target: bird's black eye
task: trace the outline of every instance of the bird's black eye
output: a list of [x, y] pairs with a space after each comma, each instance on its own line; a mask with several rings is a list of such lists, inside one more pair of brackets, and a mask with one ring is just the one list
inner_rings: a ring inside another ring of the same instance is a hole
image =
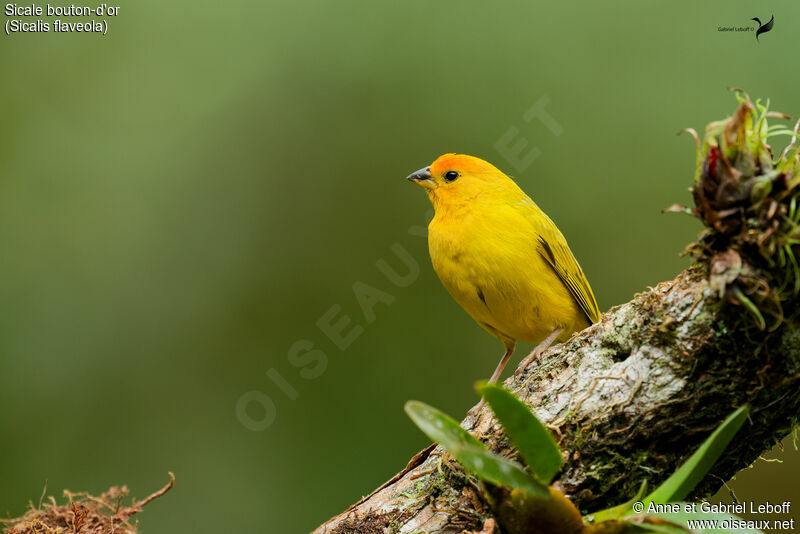
[[444, 177], [446, 182], [451, 182], [457, 179], [459, 175], [458, 172], [452, 170], [445, 173]]

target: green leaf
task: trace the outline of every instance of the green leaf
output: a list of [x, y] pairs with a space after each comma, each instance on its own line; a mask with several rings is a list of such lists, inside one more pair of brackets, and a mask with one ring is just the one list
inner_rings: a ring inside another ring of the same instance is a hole
[[[717, 521], [717, 528], [708, 527], [704, 528], [696, 523], [693, 524], [691, 531], [700, 534], [764, 534], [759, 530], [745, 527], [743, 528], [722, 528], [723, 521], [738, 521], [744, 524], [744, 520], [736, 516], [722, 513], [702, 512], [665, 512], [661, 513], [654, 513], [649, 515], [677, 523], [688, 527], [688, 521], [706, 520], [709, 521]], [[681, 510], [685, 510], [686, 503], [681, 503]]]
[[729, 443], [741, 427], [748, 415], [748, 406], [744, 405], [729, 415], [726, 419], [688, 460], [671, 476], [653, 492], [645, 498], [644, 503], [653, 502], [657, 504], [661, 504], [683, 500], [704, 477], [724, 451]]
[[467, 446], [486, 448], [480, 441], [461, 427], [458, 422], [446, 414], [433, 407], [418, 401], [408, 401], [405, 406], [405, 411], [416, 425], [432, 440], [440, 444], [449, 451], [453, 448]]
[[641, 500], [645, 493], [647, 488], [647, 481], [643, 480], [637, 493], [632, 499], [624, 503], [614, 507], [606, 509], [600, 511], [589, 515], [593, 524], [596, 524], [605, 521], [623, 518], [633, 513], [633, 504]]
[[540, 498], [549, 498], [549, 492], [546, 486], [538, 482], [517, 464], [492, 453], [476, 438], [460, 427], [457, 421], [435, 408], [417, 401], [409, 401], [405, 406], [405, 410], [414, 423], [430, 438], [441, 445], [470, 472], [482, 480], [513, 489], [521, 490]]
[[607, 521], [603, 523], [590, 525], [584, 528], [581, 534], [648, 534], [652, 533], [669, 534], [686, 534], [691, 532], [682, 525], [678, 524], [669, 523], [659, 518], [652, 518], [649, 516], [640, 516], [635, 520], [624, 521], [616, 520]]
[[459, 461], [468, 471], [473, 473], [482, 480], [512, 489], [522, 490], [531, 495], [543, 499], [550, 499], [548, 488], [533, 478], [519, 465], [492, 453], [484, 448], [480, 449], [468, 446], [448, 449], [449, 453]]
[[561, 452], [550, 432], [524, 403], [503, 387], [495, 384], [479, 383], [476, 388], [489, 404], [501, 423], [506, 433], [533, 475], [544, 484], [549, 484], [560, 469], [563, 463]]
[[687, 532], [691, 532], [681, 526], [668, 524], [622, 522], [629, 528], [624, 530], [624, 534], [641, 534], [648, 533], [671, 534], [686, 534]]
[[[742, 519], [732, 515], [722, 513], [686, 512], [665, 512], [650, 513], [645, 516], [639, 516], [633, 520], [619, 522], [624, 527], [618, 530], [618, 534], [644, 534], [649, 533], [674, 534], [764, 534], [762, 531], [747, 527]], [[586, 529], [587, 534], [591, 534], [593, 530], [604, 532], [603, 525], [593, 525]], [[723, 526], [732, 521], [736, 521], [745, 526], [741, 528], [735, 528]], [[687, 503], [675, 503], [679, 505], [681, 510], [686, 510]], [[655, 524], [654, 520], [670, 521], [668, 523], [660, 522]], [[698, 521], [705, 522], [709, 523], [698, 523]]]

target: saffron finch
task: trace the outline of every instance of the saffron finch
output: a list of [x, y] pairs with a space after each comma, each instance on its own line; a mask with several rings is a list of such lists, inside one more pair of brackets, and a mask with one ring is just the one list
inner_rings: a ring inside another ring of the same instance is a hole
[[447, 290], [460, 306], [484, 329], [503, 343], [505, 351], [489, 382], [496, 382], [514, 351], [517, 340], [539, 344], [522, 363], [520, 369], [535, 359], [555, 340], [564, 341], [573, 333], [599, 321], [599, 312], [595, 297], [585, 276], [562, 234], [552, 221], [514, 181], [487, 161], [467, 155], [445, 153], [428, 166], [408, 176], [409, 180], [425, 189], [436, 213], [429, 226], [428, 241], [433, 268]]

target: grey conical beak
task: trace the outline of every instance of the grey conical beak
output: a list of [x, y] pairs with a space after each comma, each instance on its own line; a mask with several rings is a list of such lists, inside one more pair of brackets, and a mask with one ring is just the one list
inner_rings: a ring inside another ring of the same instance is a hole
[[430, 167], [425, 167], [409, 175], [407, 179], [415, 183], [426, 182], [434, 183], [430, 170]]

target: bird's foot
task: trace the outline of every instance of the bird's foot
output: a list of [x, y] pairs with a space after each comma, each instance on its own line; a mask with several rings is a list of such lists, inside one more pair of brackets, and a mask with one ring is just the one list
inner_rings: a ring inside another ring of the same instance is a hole
[[515, 371], [514, 376], [518, 376], [523, 373], [526, 368], [534, 361], [538, 362], [541, 355], [547, 347], [537, 346], [530, 354], [523, 359]]
[[548, 349], [558, 336], [563, 332], [563, 328], [558, 328], [552, 332], [540, 343], [533, 349], [529, 355], [525, 357], [517, 368], [514, 375], [516, 377], [523, 373], [526, 368], [534, 361], [538, 362], [540, 357], [545, 350]]

